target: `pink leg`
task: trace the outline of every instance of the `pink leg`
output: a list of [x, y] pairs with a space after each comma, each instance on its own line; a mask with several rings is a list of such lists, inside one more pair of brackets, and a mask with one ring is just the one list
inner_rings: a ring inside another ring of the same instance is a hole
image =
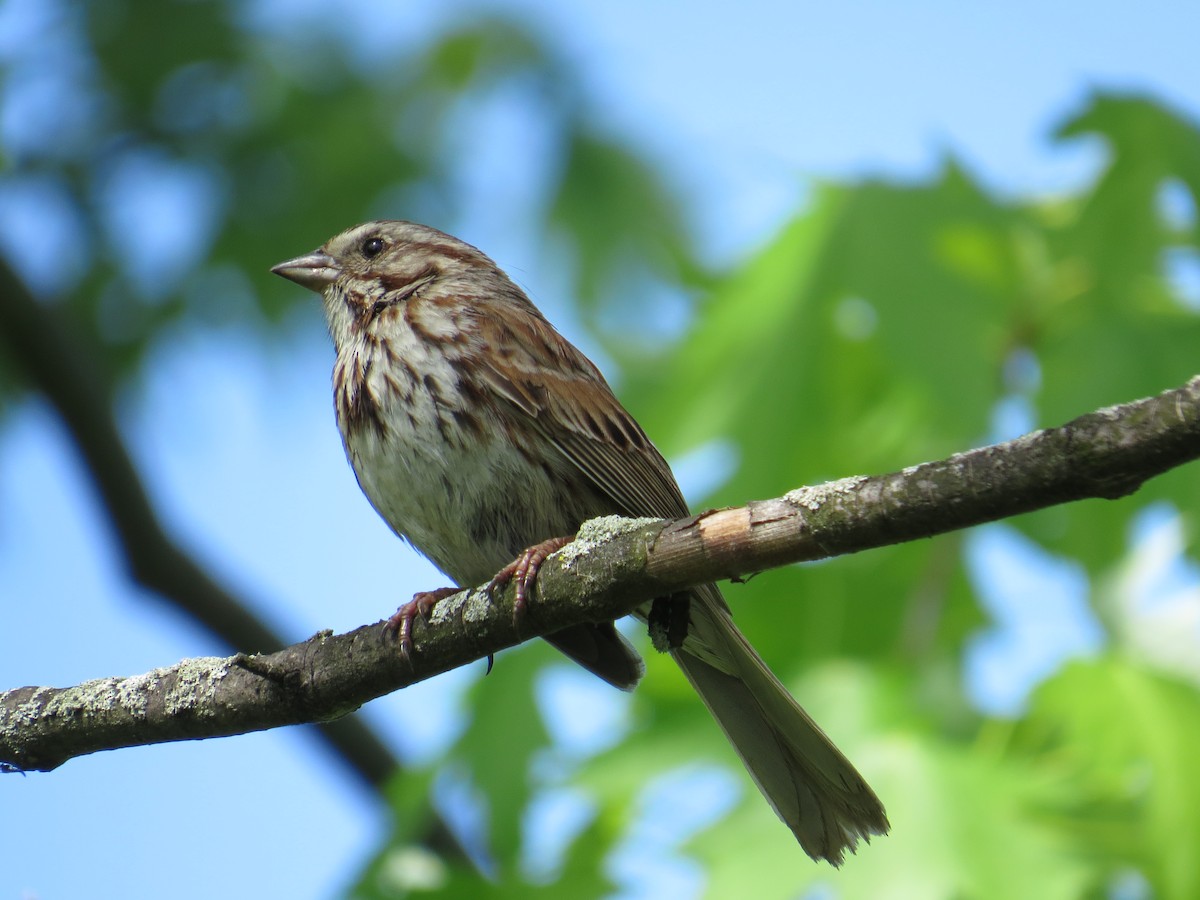
[[528, 591], [535, 581], [540, 568], [548, 556], [570, 543], [574, 537], [559, 537], [543, 541], [526, 549], [513, 561], [500, 570], [493, 578], [487, 587], [489, 591], [502, 590], [511, 582], [515, 583], [514, 622], [517, 623], [526, 610]]
[[427, 621], [434, 605], [440, 600], [459, 592], [460, 588], [446, 587], [416, 593], [411, 601], [400, 606], [395, 613], [387, 621], [384, 627], [385, 633], [395, 633], [399, 642], [401, 655], [408, 657], [412, 649], [412, 626], [417, 617]]

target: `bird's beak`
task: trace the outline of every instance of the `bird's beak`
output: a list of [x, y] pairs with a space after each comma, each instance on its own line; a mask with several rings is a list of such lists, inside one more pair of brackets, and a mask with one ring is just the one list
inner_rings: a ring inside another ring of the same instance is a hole
[[327, 254], [319, 250], [312, 253], [285, 261], [272, 267], [271, 271], [317, 293], [321, 293], [339, 277], [341, 271], [335, 260]]

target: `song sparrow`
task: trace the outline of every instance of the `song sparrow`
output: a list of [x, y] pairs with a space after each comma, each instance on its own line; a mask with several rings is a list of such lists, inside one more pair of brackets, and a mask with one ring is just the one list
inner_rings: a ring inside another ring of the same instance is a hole
[[[321, 294], [336, 353], [333, 380], [336, 414], [345, 448], [362, 490], [388, 524], [462, 587], [483, 583], [530, 546], [575, 532], [585, 519], [607, 514], [675, 518], [689, 513], [667, 463], [614, 395], [596, 367], [556, 331], [515, 284], [481, 251], [439, 230], [403, 221], [377, 221], [350, 228], [310, 254], [279, 264], [272, 271]], [[883, 806], [861, 776], [775, 677], [736, 626], [717, 587], [706, 585], [691, 592], [684, 640], [672, 655], [726, 734], [764, 795], [810, 856], [838, 864], [859, 838], [888, 832]], [[551, 644], [617, 687], [631, 689], [645, 668], [634, 650], [609, 623], [574, 627], [550, 636]]]

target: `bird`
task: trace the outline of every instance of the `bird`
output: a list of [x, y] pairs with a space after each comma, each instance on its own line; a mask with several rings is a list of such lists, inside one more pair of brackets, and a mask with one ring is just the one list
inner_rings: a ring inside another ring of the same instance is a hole
[[[432, 227], [402, 220], [379, 220], [350, 227], [314, 251], [277, 264], [271, 271], [319, 294], [335, 350], [332, 380], [336, 419], [348, 460], [367, 499], [392, 529], [460, 587], [516, 580], [520, 604], [544, 556], [566, 543], [586, 519], [606, 515], [676, 519], [690, 512], [666, 460], [616, 397], [598, 368], [559, 333], [517, 285], [480, 249]], [[707, 583], [670, 602], [686, 621], [667, 649], [735, 749], [757, 787], [809, 856], [838, 866], [858, 842], [890, 830], [883, 804], [853, 765], [780, 682], [739, 629], [718, 587]], [[615, 687], [631, 690], [645, 673], [642, 658], [611, 622], [577, 625], [546, 637], [552, 645]], [[413, 618], [449, 589], [419, 593], [390, 620], [407, 641]]]

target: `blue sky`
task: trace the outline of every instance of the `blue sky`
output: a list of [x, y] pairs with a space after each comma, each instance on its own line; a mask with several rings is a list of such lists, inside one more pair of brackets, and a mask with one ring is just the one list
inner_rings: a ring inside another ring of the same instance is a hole
[[[1051, 147], [1047, 131], [1095, 86], [1147, 91], [1200, 118], [1200, 8], [1194, 3], [771, 3], [625, 3], [510, 0], [506, 7], [527, 11], [584, 71], [592, 103], [612, 129], [636, 137], [694, 199], [698, 237], [718, 258], [733, 259], [770, 233], [803, 197], [805, 175], [919, 177], [952, 152], [989, 185], [1013, 193], [1050, 192], [1081, 182], [1100, 160], [1095, 146]], [[192, 335], [163, 343], [146, 384], [122, 403], [122, 423], [160, 510], [177, 535], [231, 585], [256, 598], [263, 614], [296, 640], [327, 626], [341, 631], [378, 618], [415, 586], [441, 584], [440, 576], [400, 545], [362, 499], [341, 453], [328, 398], [330, 352], [314, 301], [298, 308], [288, 333], [269, 354], [234, 334]], [[372, 800], [298, 729], [233, 739], [108, 753], [73, 761], [53, 774], [0, 778], [0, 897], [199, 897], [257, 889], [296, 898], [329, 896], [349, 879], [377, 842], [384, 821]], [[64, 685], [95, 677], [133, 673], [221, 649], [180, 617], [129, 587], [113, 556], [90, 489], [56, 421], [32, 401], [12, 411], [0, 432], [0, 686]], [[484, 4], [426, 4], [385, 15], [383, 4], [319, 3], [274, 1], [256, 5], [287, 14], [294, 27], [340, 27], [372, 54], [446, 14], [467, 15]], [[493, 152], [464, 169], [472, 240], [537, 287], [536, 262], [506, 234], [502, 203], [520, 163]], [[367, 713], [401, 752], [434, 753], [455, 727], [453, 716], [422, 713], [447, 706], [472, 674], [456, 674], [372, 704]], [[1010, 710], [1046, 660], [1015, 637], [1019, 624], [991, 640], [1034, 675], [980, 693], [983, 705]], [[1062, 572], [1064, 619], [1074, 623], [1077, 651], [1094, 645], [1068, 570]], [[688, 895], [699, 882], [687, 872], [647, 873], [665, 893]], [[36, 0], [8, 0], [0, 18], [11, 35], [36, 6]], [[350, 557], [378, 564], [347, 571], [336, 563]], [[265, 820], [312, 823], [303, 828], [259, 827]], [[979, 541], [1005, 545], [1001, 531]]]

